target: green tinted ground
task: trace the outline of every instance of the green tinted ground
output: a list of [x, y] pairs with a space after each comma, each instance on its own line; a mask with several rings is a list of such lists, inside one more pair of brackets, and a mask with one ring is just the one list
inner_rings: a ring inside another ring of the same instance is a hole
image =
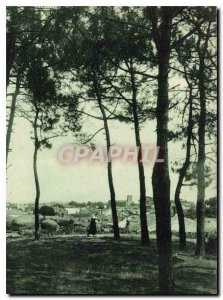
[[[57, 237], [45, 239], [35, 242], [30, 239], [11, 241], [7, 241], [7, 293], [12, 294], [158, 294], [158, 275], [156, 245], [153, 239], [151, 247], [142, 247], [135, 237], [130, 240], [125, 237], [119, 242], [114, 241], [110, 238], [76, 237]], [[194, 257], [193, 252], [194, 245], [190, 241], [188, 252], [184, 253], [177, 252], [177, 245], [174, 241], [174, 256], [173, 260], [174, 266], [175, 289], [174, 294], [216, 294], [217, 279], [216, 270], [216, 258], [213, 256], [208, 256], [204, 259], [198, 259]]]

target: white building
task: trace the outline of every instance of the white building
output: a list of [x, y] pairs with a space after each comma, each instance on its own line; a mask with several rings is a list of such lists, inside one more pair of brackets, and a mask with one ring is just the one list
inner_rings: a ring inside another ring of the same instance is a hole
[[65, 208], [65, 211], [67, 215], [74, 215], [80, 213], [80, 208]]

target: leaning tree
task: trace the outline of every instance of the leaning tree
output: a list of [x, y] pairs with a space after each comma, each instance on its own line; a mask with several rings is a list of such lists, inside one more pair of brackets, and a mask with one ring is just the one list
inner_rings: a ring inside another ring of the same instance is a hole
[[22, 102], [18, 108], [18, 116], [22, 117], [30, 122], [33, 128], [33, 134], [32, 139], [34, 144], [33, 163], [33, 168], [36, 192], [35, 201], [35, 239], [39, 239], [40, 235], [39, 230], [39, 215], [40, 189], [38, 170], [38, 153], [40, 149], [53, 147], [49, 140], [56, 137], [61, 136], [61, 132], [56, 127], [61, 115], [57, 105], [58, 99], [57, 88], [57, 84], [54, 79], [52, 79], [49, 69], [43, 66], [38, 60], [37, 62], [33, 63], [28, 70], [25, 85], [26, 83], [26, 92], [23, 97]]

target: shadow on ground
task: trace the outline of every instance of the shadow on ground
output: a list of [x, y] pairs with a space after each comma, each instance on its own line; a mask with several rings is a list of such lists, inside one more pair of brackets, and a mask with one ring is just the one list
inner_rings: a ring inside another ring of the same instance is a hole
[[[30, 240], [7, 241], [7, 294], [15, 294], [127, 294], [158, 294], [158, 272], [156, 248], [155, 239], [150, 247], [142, 247], [137, 239], [130, 240], [124, 239], [119, 242], [115, 241], [110, 238], [63, 237], [44, 239], [37, 242]], [[179, 294], [216, 294], [217, 277], [216, 272], [217, 265], [215, 257], [207, 257], [207, 259], [198, 259], [192, 255], [193, 244], [190, 243], [188, 253], [180, 253], [174, 254], [174, 275], [176, 287], [174, 293]]]

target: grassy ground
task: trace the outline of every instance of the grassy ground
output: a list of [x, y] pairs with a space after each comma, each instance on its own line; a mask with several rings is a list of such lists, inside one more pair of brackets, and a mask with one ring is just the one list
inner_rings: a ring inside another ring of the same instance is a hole
[[[152, 247], [142, 247], [136, 238], [127, 239], [127, 237], [123, 238], [119, 243], [108, 237], [98, 238], [99, 237], [56, 237], [47, 239], [43, 239], [37, 242], [31, 240], [25, 240], [7, 241], [7, 293], [12, 294], [158, 294], [158, 277], [157, 260], [155, 240], [152, 242]], [[216, 287], [217, 283], [216, 274], [216, 258], [210, 256], [203, 259], [198, 259], [193, 256], [193, 250], [194, 246], [192, 242], [189, 243], [189, 248], [187, 253], [181, 253], [177, 252], [177, 246], [174, 241], [174, 275], [176, 287], [174, 293], [179, 294], [216, 294]]]

